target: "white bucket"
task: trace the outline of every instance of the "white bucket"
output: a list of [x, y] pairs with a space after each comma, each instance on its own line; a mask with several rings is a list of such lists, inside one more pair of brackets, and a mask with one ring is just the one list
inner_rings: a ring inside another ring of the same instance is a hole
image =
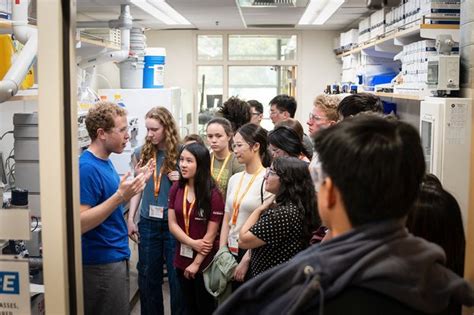
[[120, 85], [122, 89], [141, 89], [143, 86], [143, 75], [144, 63], [133, 59], [129, 59], [119, 64], [120, 70]]

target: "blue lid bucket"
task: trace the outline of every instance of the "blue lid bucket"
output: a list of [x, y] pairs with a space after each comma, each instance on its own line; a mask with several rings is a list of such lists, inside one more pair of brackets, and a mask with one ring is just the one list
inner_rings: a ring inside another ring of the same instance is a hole
[[166, 54], [164, 48], [146, 48], [146, 54], [144, 59], [145, 65], [144, 64], [143, 81], [143, 88], [164, 88], [164, 81], [165, 59]]

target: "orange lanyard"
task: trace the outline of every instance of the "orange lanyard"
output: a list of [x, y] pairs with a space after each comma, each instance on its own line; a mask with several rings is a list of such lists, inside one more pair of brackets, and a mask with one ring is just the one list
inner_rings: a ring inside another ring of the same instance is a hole
[[236, 225], [238, 213], [239, 213], [240, 206], [243, 199], [251, 187], [257, 176], [260, 172], [262, 170], [263, 166], [262, 165], [252, 177], [246, 188], [246, 189], [242, 195], [238, 199], [238, 193], [239, 193], [245, 176], [245, 172], [243, 172], [239, 185], [234, 196], [233, 203], [233, 204], [232, 225]]
[[[156, 168], [155, 168], [153, 176], [154, 180], [154, 197], [157, 198], [158, 198], [159, 193], [161, 184], [162, 174], [163, 174], [164, 160], [160, 168], [159, 174], [157, 174]], [[156, 164], [157, 162], [157, 157], [156, 150], [154, 154], [155, 162]]]
[[217, 179], [214, 172], [214, 166], [215, 154], [212, 155], [211, 162], [211, 173], [218, 184], [219, 182], [219, 181], [225, 168], [227, 163], [231, 156], [231, 153], [229, 153], [225, 159], [217, 176]]
[[194, 198], [194, 199], [190, 205], [189, 210], [187, 208], [187, 199], [188, 189], [188, 185], [186, 185], [184, 190], [183, 199], [183, 212], [185, 227], [185, 233], [189, 236], [190, 216], [196, 200], [196, 198]]

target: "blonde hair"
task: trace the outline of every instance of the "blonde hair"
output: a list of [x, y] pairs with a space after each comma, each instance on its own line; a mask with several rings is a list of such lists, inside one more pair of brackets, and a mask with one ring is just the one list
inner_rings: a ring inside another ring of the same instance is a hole
[[337, 121], [338, 121], [339, 117], [339, 114], [337, 110], [338, 105], [341, 99], [337, 96], [333, 95], [319, 94], [315, 99], [313, 103], [314, 107], [319, 107], [325, 114], [328, 120]]
[[[164, 170], [165, 173], [175, 170], [177, 161], [179, 154], [179, 146], [180, 140], [176, 123], [171, 113], [165, 107], [153, 107], [145, 116], [146, 119], [155, 119], [163, 126], [164, 132], [165, 151]], [[153, 157], [156, 150], [155, 146], [147, 137], [140, 156], [144, 163], [148, 162]]]
[[97, 137], [97, 130], [100, 128], [107, 132], [115, 127], [115, 117], [122, 117], [127, 115], [126, 111], [115, 103], [111, 102], [97, 102], [93, 107], [89, 109], [85, 122], [86, 124], [86, 128], [91, 139], [93, 142]]

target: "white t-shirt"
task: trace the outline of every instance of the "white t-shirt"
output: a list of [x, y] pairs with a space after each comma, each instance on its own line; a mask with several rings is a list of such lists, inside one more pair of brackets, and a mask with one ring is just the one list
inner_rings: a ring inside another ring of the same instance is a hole
[[271, 194], [267, 192], [262, 184], [264, 180], [265, 170], [263, 167], [249, 189], [243, 198], [241, 202], [235, 226], [232, 223], [233, 207], [236, 191], [240, 188], [238, 187], [243, 174], [244, 178], [237, 197], [239, 201], [243, 193], [244, 193], [254, 174], [249, 174], [245, 171], [234, 174], [229, 180], [227, 188], [227, 194], [225, 208], [225, 212], [230, 216], [229, 225], [230, 229], [228, 235], [238, 240], [239, 233], [242, 226], [254, 210], [262, 204], [261, 196], [261, 192], [263, 192], [263, 200], [267, 199]]

